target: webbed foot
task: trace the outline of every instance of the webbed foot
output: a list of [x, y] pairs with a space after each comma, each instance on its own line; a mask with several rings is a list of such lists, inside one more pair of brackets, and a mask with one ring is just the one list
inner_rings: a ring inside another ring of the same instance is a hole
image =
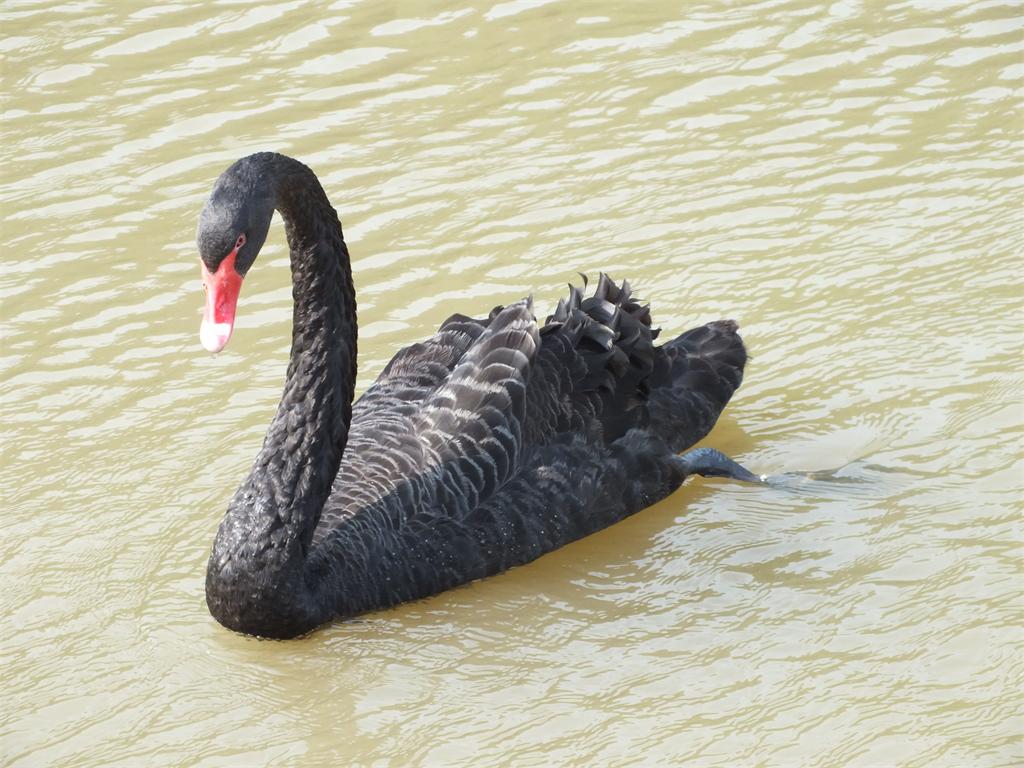
[[682, 463], [686, 475], [697, 474], [706, 477], [725, 477], [741, 481], [762, 484], [766, 482], [767, 476], [757, 476], [718, 450], [712, 448], [705, 447], [694, 449], [676, 458]]

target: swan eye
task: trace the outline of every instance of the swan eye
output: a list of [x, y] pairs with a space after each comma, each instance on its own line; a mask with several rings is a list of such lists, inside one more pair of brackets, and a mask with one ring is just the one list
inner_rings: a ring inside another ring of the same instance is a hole
[[236, 241], [235, 246], [236, 251], [240, 249], [244, 245], [246, 241], [246, 237], [244, 233], [239, 235]]

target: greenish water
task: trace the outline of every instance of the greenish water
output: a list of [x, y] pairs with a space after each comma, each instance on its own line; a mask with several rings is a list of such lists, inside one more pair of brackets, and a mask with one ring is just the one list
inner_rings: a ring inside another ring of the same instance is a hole
[[[480, 5], [376, 3], [9, 3], [2, 8], [2, 401], [0, 595], [4, 621], [0, 755], [7, 766], [362, 765], [1012, 766], [1024, 762], [1021, 529], [1022, 328], [1024, 15], [1019, 2], [773, 2], [691, 5], [525, 0]], [[724, 316], [739, 319], [753, 357], [743, 386], [708, 441], [760, 472], [811, 472], [795, 491], [695, 479], [665, 503], [526, 567], [420, 602], [336, 625], [287, 645], [234, 636], [212, 622], [202, 598], [205, 561], [220, 516], [256, 451], [280, 393], [290, 332], [290, 283], [280, 223], [247, 281], [229, 350], [212, 358], [197, 343], [202, 293], [192, 233], [211, 182], [237, 156], [267, 148], [294, 154], [317, 170], [344, 223], [360, 299], [360, 384], [365, 388], [397, 348], [427, 336], [452, 311], [477, 313], [532, 292], [544, 312], [579, 270], [628, 278], [667, 333]]]

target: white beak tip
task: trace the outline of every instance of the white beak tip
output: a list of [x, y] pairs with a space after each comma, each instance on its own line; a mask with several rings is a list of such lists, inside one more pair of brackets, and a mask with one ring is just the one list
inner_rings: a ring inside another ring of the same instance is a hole
[[201, 343], [206, 350], [212, 353], [220, 352], [227, 344], [233, 329], [231, 323], [216, 323], [203, 321], [200, 330], [200, 339]]

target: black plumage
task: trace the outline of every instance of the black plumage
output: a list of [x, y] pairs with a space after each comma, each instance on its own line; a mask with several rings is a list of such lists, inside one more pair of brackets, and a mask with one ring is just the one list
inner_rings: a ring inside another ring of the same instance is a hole
[[706, 435], [741, 381], [747, 353], [732, 321], [721, 321], [693, 329], [659, 347], [648, 308], [635, 301], [628, 283], [617, 284], [602, 274], [592, 295], [574, 286], [543, 324], [535, 320], [531, 298], [494, 310], [485, 319], [453, 314], [431, 338], [400, 350], [364, 395], [352, 406], [356, 358], [356, 313], [349, 258], [338, 219], [315, 175], [303, 164], [278, 154], [262, 153], [239, 160], [220, 177], [200, 221], [198, 240], [204, 265], [215, 271], [241, 227], [252, 226], [264, 234], [274, 207], [282, 214], [291, 251], [294, 303], [292, 352], [281, 402], [250, 474], [235, 494], [214, 542], [205, 588], [210, 612], [227, 628], [281, 639], [301, 634], [327, 621], [421, 597], [533, 560], [542, 554], [609, 525], [669, 495], [693, 469], [675, 455]]

